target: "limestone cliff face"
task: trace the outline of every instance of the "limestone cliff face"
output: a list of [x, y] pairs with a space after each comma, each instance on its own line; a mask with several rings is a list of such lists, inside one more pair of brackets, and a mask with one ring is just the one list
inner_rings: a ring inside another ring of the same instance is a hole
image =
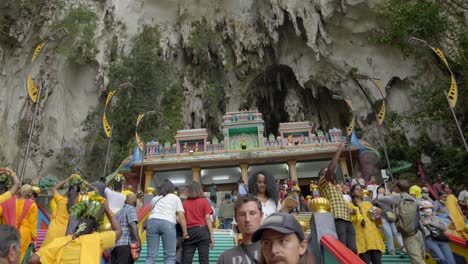
[[[162, 56], [180, 69], [183, 75], [184, 98], [182, 109], [184, 128], [207, 126], [209, 121], [213, 127], [220, 127], [222, 112], [214, 113], [215, 120], [207, 121], [204, 103], [202, 99], [204, 80], [196, 80], [187, 73], [187, 66], [196, 63], [183, 54], [190, 52], [190, 38], [197, 24], [222, 36], [223, 45], [207, 52], [222, 59], [223, 65], [228, 66], [220, 78], [224, 80], [225, 111], [233, 111], [243, 108], [258, 108], [264, 115], [268, 132], [274, 133], [279, 122], [310, 120], [325, 129], [336, 127], [344, 129], [349, 121], [348, 109], [343, 101], [334, 99], [333, 94], [351, 99], [358, 124], [365, 132], [365, 138], [377, 145], [375, 122], [366, 122], [372, 111], [372, 104], [383, 98], [370, 81], [357, 82], [354, 74], [363, 74], [381, 80], [389, 112], [399, 112], [411, 109], [410, 91], [420, 89], [442, 74], [428, 61], [413, 57], [406, 57], [398, 50], [374, 44], [370, 39], [371, 32], [379, 28], [379, 17], [375, 14], [379, 0], [307, 0], [302, 1], [280, 0], [105, 0], [98, 1], [86, 0], [38, 1], [25, 7], [12, 0], [0, 3], [3, 18], [0, 22], [4, 30], [0, 34], [0, 113], [2, 117], [0, 144], [0, 160], [16, 168], [23, 159], [28, 127], [34, 109], [26, 93], [26, 75], [32, 73], [36, 85], [42, 85], [44, 94], [41, 100], [26, 177], [35, 177], [54, 172], [58, 156], [65, 148], [72, 148], [83, 155], [87, 155], [83, 143], [82, 123], [90, 110], [101, 104], [98, 98], [109, 88], [110, 40], [117, 39], [119, 51], [125, 53], [132, 48], [132, 39], [144, 25], [158, 25], [161, 33]], [[44, 48], [34, 65], [29, 62], [35, 46], [51, 33], [49, 27], [58, 17], [63, 16], [63, 8], [77, 4], [86, 4], [98, 15], [97, 26], [94, 32], [98, 50], [94, 63], [77, 66], [55, 51], [56, 43], [52, 41]]]

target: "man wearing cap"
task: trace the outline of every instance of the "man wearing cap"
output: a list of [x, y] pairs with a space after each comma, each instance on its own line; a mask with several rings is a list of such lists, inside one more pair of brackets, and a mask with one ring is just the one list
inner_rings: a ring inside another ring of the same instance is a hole
[[260, 242], [253, 243], [251, 239], [254, 232], [258, 229], [263, 218], [262, 208], [262, 204], [256, 197], [251, 194], [241, 195], [235, 202], [234, 207], [234, 214], [237, 225], [238, 228], [243, 237], [242, 242], [237, 246], [224, 252], [219, 258], [217, 262], [219, 264], [229, 263], [230, 264], [257, 264], [260, 254]]
[[131, 248], [130, 244], [134, 241], [139, 245], [141, 245], [138, 230], [138, 219], [136, 210], [137, 196], [133, 193], [129, 193], [126, 197], [124, 206], [116, 215], [116, 219], [119, 223], [122, 229], [122, 234], [120, 238], [116, 243], [115, 247], [111, 251], [111, 264], [124, 263], [134, 263], [134, 261], [131, 252]]
[[260, 228], [252, 235], [252, 242], [260, 241], [261, 247], [261, 255], [258, 263], [272, 264], [276, 263], [297, 264], [312, 264], [316, 262], [308, 247], [308, 243], [305, 237], [302, 227], [295, 217], [289, 214], [281, 213], [273, 213], [264, 220]]
[[338, 238], [342, 243], [352, 251], [356, 253], [357, 251], [355, 230], [351, 222], [350, 211], [347, 204], [342, 195], [333, 183], [335, 172], [341, 152], [345, 149], [345, 145], [343, 141], [338, 147], [338, 149], [328, 167], [320, 170], [319, 175], [319, 189], [322, 196], [330, 201], [332, 213], [334, 215], [336, 231]]

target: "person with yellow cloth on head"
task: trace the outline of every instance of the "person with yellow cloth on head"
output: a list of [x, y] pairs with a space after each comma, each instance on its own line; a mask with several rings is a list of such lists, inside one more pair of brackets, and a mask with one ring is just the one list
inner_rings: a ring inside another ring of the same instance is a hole
[[421, 187], [417, 185], [412, 185], [414, 186], [411, 186], [409, 190], [409, 194], [411, 195], [417, 200], [422, 198], [422, 189]]
[[[99, 264], [101, 261], [101, 256], [104, 250], [114, 247], [115, 243], [119, 240], [122, 234], [122, 230], [119, 224], [109, 208], [103, 197], [95, 194], [90, 196], [88, 200], [84, 200], [77, 204], [71, 209], [71, 213], [75, 215], [79, 220], [74, 235], [70, 235], [63, 237], [56, 238], [51, 242], [42, 248], [29, 259], [28, 264]], [[98, 225], [103, 216], [103, 211], [110, 220], [112, 231], [97, 232]]]
[[30, 199], [33, 197], [33, 191], [31, 185], [25, 184], [20, 189], [16, 198], [15, 196], [1, 204], [3, 223], [5, 223], [15, 227], [20, 231], [21, 239], [21, 243], [20, 247], [21, 251], [21, 261], [22, 261], [31, 243], [32, 242], [36, 241], [37, 237], [38, 213], [38, 208], [34, 200]]
[[[42, 248], [49, 243], [54, 239], [58, 237], [62, 237], [66, 236], [67, 228], [70, 216], [69, 217], [68, 197], [62, 195], [57, 191], [60, 189], [68, 182], [68, 179], [64, 180], [56, 185], [51, 189], [53, 193], [53, 198], [52, 200], [56, 206], [55, 210], [52, 214], [52, 219], [51, 219], [47, 233], [42, 244]], [[74, 186], [70, 186], [69, 190], [70, 189]]]

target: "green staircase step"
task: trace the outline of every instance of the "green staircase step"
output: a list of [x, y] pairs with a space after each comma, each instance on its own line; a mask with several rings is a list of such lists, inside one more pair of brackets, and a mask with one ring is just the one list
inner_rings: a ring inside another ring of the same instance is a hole
[[[209, 263], [216, 263], [220, 255], [225, 251], [234, 247], [234, 241], [232, 236], [230, 232], [224, 231], [215, 231], [214, 234], [215, 244], [215, 248], [209, 251]], [[139, 259], [134, 263], [145, 263], [147, 254], [147, 242], [144, 240]], [[162, 242], [160, 239], [160, 243], [158, 251], [158, 255], [156, 263], [164, 263], [163, 254]], [[198, 263], [198, 251], [195, 251], [194, 257], [193, 259], [193, 263]]]

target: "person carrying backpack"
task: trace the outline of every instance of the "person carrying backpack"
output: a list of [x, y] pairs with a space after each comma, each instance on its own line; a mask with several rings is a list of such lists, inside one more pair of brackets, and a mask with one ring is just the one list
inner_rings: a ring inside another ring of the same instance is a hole
[[410, 186], [408, 181], [404, 179], [399, 179], [394, 186], [394, 191], [398, 194], [387, 196], [379, 196], [377, 201], [392, 206], [396, 206], [397, 218], [396, 223], [397, 230], [401, 233], [405, 247], [412, 263], [425, 264], [421, 254], [421, 244], [423, 243], [421, 234], [419, 230], [420, 228], [419, 214], [418, 205], [414, 197], [408, 194], [409, 188]]

